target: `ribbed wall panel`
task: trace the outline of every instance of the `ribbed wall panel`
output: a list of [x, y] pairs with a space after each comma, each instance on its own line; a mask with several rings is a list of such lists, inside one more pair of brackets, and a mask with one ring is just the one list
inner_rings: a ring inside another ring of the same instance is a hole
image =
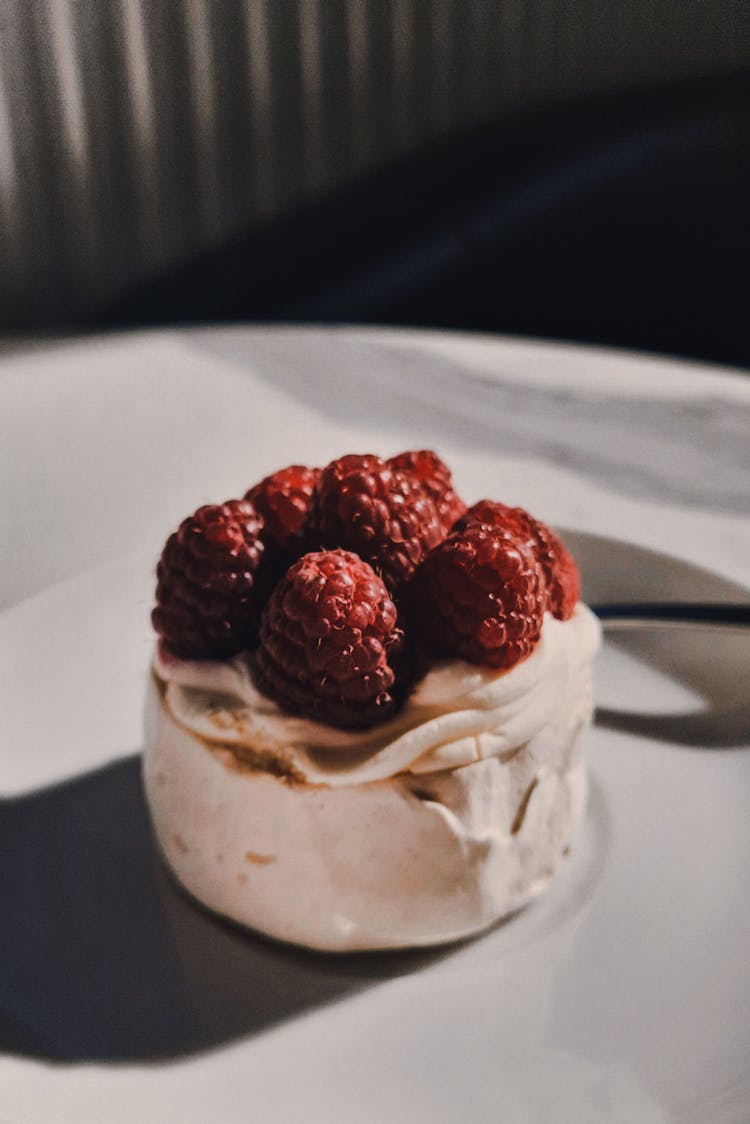
[[736, 69], [750, 62], [750, 6], [742, 0], [575, 0], [181, 0], [0, 0], [0, 323], [5, 327], [62, 319], [112, 298], [145, 277], [157, 275], [193, 255], [442, 135], [531, 106], [596, 91], [632, 88], [655, 80]]

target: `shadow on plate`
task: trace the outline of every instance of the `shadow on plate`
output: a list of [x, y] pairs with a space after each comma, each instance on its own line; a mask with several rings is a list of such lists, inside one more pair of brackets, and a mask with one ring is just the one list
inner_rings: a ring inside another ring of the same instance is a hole
[[66, 783], [23, 798], [0, 802], [0, 847], [3, 858], [0, 957], [6, 970], [0, 978], [0, 1052], [30, 1055], [56, 1061], [125, 1061], [166, 1059], [208, 1048], [267, 1028], [280, 1021], [433, 962], [448, 950], [341, 955], [315, 954], [277, 944], [225, 923], [189, 901], [166, 873], [156, 855], [141, 787], [139, 758], [134, 756]]
[[659, 715], [615, 710], [610, 708], [596, 708], [595, 723], [602, 727], [642, 737], [700, 749], [746, 749], [750, 738], [750, 703], [730, 709], [708, 710], [704, 712], [675, 715]]
[[[602, 706], [595, 712], [598, 725], [635, 735], [696, 748], [741, 748], [750, 742], [750, 632], [710, 631], [689, 628], [672, 630], [655, 627], [631, 632], [606, 634], [606, 643], [658, 672], [661, 676], [687, 689], [696, 699], [697, 707], [679, 714]], [[669, 556], [631, 544], [582, 533], [563, 532], [582, 570], [584, 598], [591, 603], [665, 601], [750, 602], [750, 590], [711, 572]]]

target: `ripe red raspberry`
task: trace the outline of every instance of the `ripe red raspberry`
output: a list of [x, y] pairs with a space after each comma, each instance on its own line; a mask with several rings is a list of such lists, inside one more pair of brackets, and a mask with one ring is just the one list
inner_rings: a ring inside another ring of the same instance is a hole
[[547, 526], [520, 507], [511, 507], [489, 500], [482, 500], [470, 508], [458, 525], [459, 529], [472, 521], [479, 521], [507, 531], [531, 544], [543, 569], [547, 586], [547, 608], [557, 619], [566, 620], [570, 618], [580, 598], [580, 576], [576, 563], [560, 538]]
[[423, 484], [410, 472], [392, 467], [375, 455], [349, 455], [334, 461], [323, 470], [316, 490], [315, 503], [315, 531], [321, 546], [342, 547], [357, 553], [374, 567], [391, 591], [409, 581], [429, 551], [441, 541], [445, 534], [434, 501]]
[[447, 465], [431, 450], [407, 451], [389, 459], [388, 463], [390, 467], [411, 472], [423, 485], [435, 502], [440, 520], [446, 533], [451, 529], [453, 525], [466, 511], [466, 505], [453, 489], [451, 472]]
[[230, 500], [223, 504], [203, 506], [185, 520], [167, 541], [157, 568], [156, 606], [152, 613], [153, 626], [171, 652], [181, 658], [224, 658], [252, 645], [256, 640], [261, 601], [256, 578], [265, 551], [261, 537], [263, 522], [252, 503], [246, 500]]
[[286, 555], [296, 556], [301, 553], [304, 528], [316, 483], [321, 470], [300, 465], [290, 465], [266, 477], [247, 492], [245, 498], [253, 503], [264, 522], [263, 538], [266, 546], [276, 549]]
[[350, 552], [334, 550], [306, 554], [293, 565], [275, 589], [262, 616], [259, 645], [255, 660], [255, 675], [259, 688], [288, 711], [344, 728], [367, 727], [390, 716], [400, 700], [396, 671], [403, 654], [403, 633], [397, 625], [397, 610], [383, 583], [368, 564]]
[[541, 633], [546, 594], [543, 572], [530, 547], [508, 533], [488, 524], [474, 521], [454, 532], [429, 555], [422, 568], [417, 591], [423, 631], [433, 648], [441, 654], [500, 669], [509, 669], [532, 653]]

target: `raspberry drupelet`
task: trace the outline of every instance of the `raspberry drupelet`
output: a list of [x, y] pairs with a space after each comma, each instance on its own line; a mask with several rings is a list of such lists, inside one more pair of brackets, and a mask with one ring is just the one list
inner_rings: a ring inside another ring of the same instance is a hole
[[255, 656], [255, 678], [260, 689], [288, 711], [344, 728], [363, 728], [381, 721], [393, 712], [401, 699], [396, 671], [403, 656], [404, 636], [397, 623], [397, 610], [382, 581], [365, 561], [350, 552], [337, 550], [308, 553], [295, 563], [275, 589], [262, 617], [259, 646]]
[[255, 643], [262, 601], [256, 578], [265, 552], [262, 539], [263, 521], [252, 503], [246, 500], [231, 500], [219, 505], [205, 505], [183, 521], [167, 541], [157, 568], [156, 606], [152, 613], [153, 626], [170, 652], [183, 659], [210, 659], [227, 658]]

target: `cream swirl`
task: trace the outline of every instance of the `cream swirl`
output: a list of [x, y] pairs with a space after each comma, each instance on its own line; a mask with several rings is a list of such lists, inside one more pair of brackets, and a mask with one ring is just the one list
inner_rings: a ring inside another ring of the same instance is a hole
[[509, 758], [547, 723], [572, 674], [591, 659], [599, 642], [598, 619], [581, 603], [567, 623], [546, 617], [539, 645], [527, 660], [504, 673], [458, 661], [437, 662], [417, 685], [396, 717], [367, 731], [346, 731], [286, 714], [255, 687], [247, 660], [241, 656], [229, 661], [179, 661], [157, 652], [154, 662], [155, 675], [164, 684], [164, 701], [176, 722], [208, 743], [252, 752], [259, 759], [272, 759], [305, 783], [337, 787], [385, 780], [401, 773], [423, 774], [456, 768], [489, 757]]

